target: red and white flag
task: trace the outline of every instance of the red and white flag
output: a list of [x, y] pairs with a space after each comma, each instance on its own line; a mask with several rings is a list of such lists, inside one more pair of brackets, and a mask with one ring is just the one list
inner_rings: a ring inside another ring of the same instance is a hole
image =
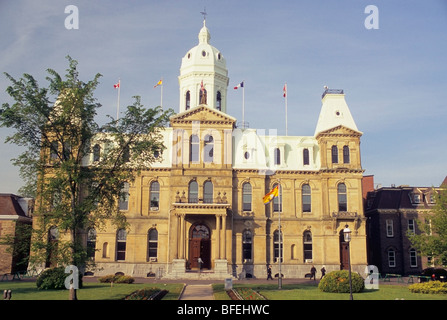
[[115, 89], [120, 88], [120, 81], [116, 84], [114, 84], [114, 87]]
[[286, 97], [287, 95], [287, 84], [285, 84], [283, 88], [283, 97]]

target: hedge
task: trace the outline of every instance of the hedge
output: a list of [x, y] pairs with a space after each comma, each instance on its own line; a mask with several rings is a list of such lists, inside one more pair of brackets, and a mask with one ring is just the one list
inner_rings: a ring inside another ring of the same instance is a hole
[[[349, 272], [346, 270], [341, 270], [339, 271], [333, 271], [325, 275], [320, 281], [318, 286], [320, 290], [324, 292], [341, 293], [350, 293], [349, 276]], [[364, 287], [364, 279], [357, 273], [351, 272], [352, 286], [352, 292], [357, 293], [363, 291]]]
[[447, 283], [438, 281], [428, 281], [430, 282], [417, 283], [413, 284], [408, 287], [411, 292], [414, 293], [435, 294], [447, 294]]

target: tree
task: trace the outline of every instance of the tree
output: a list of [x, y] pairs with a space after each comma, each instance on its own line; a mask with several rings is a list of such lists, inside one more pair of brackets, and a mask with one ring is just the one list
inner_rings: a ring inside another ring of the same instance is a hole
[[[18, 80], [5, 73], [12, 84], [6, 90], [16, 103], [11, 104], [3, 103], [0, 115], [0, 126], [14, 129], [14, 133], [4, 141], [21, 146], [25, 146], [27, 150], [14, 160], [28, 183], [28, 193], [36, 193], [36, 204], [33, 222], [32, 254], [29, 262], [49, 265], [73, 265], [82, 270], [89, 265], [89, 253], [85, 243], [88, 229], [100, 227], [107, 219], [120, 227], [126, 227], [125, 217], [119, 210], [119, 200], [126, 196], [124, 186], [133, 181], [141, 169], [149, 167], [155, 160], [155, 154], [161, 154], [165, 147], [162, 142], [161, 132], [168, 122], [172, 110], [163, 111], [161, 107], [145, 109], [138, 97], [134, 97], [134, 105], [128, 106], [124, 116], [119, 119], [109, 118], [109, 122], [101, 126], [94, 120], [100, 105], [94, 96], [94, 92], [99, 83], [100, 74], [96, 74], [94, 78], [86, 83], [78, 80], [77, 61], [68, 56], [69, 65], [65, 79], [52, 69], [48, 69], [48, 88], [40, 88], [36, 80], [28, 73]], [[69, 299], [76, 299], [76, 290], [71, 289]]]
[[424, 256], [431, 257], [433, 260], [434, 265], [445, 265], [447, 261], [447, 189], [442, 188], [437, 190], [436, 197], [436, 204], [429, 216], [426, 216], [424, 221], [419, 221], [418, 224], [421, 233], [417, 234], [408, 232], [408, 236], [413, 246]]

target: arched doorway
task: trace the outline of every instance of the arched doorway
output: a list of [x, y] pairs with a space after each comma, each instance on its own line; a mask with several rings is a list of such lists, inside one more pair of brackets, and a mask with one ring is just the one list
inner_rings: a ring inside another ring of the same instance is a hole
[[191, 269], [195, 268], [199, 268], [198, 258], [200, 257], [203, 261], [202, 268], [209, 269], [211, 264], [210, 261], [211, 254], [210, 253], [211, 248], [210, 241], [210, 231], [208, 227], [204, 224], [199, 223], [192, 226], [190, 230], [189, 253], [189, 263]]

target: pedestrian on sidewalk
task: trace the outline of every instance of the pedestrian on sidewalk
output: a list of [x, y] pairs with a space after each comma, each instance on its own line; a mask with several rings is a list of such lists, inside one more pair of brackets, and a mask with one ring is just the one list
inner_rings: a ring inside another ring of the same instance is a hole
[[310, 271], [311, 274], [310, 281], [313, 277], [315, 282], [316, 280], [316, 269], [314, 265], [313, 265], [311, 269], [311, 273]]
[[268, 265], [267, 270], [267, 280], [271, 279], [272, 280], [273, 280], [272, 275], [272, 270], [271, 265]]

